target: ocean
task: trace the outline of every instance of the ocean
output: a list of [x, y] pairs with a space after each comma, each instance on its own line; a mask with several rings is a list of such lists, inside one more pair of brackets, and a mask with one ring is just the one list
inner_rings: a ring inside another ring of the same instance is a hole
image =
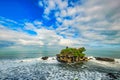
[[[30, 50], [24, 51], [25, 50], [21, 51], [23, 50], [19, 51], [15, 50], [17, 51], [14, 50], [12, 51], [5, 49], [4, 50], [0, 50], [0, 59], [16, 59], [31, 58], [38, 58], [43, 56], [47, 56], [52, 57], [56, 56], [56, 54], [60, 53], [60, 50], [41, 50], [37, 51], [39, 50], [33, 51], [28, 51]], [[118, 48], [108, 49], [110, 48], [106, 49], [101, 48], [103, 49], [94, 48], [96, 49], [87, 49], [85, 52], [86, 56], [102, 57], [119, 58], [120, 58], [120, 50]]]
[[20, 59], [5, 59], [7, 60], [2, 59], [0, 62], [0, 80], [120, 80], [120, 59], [115, 59], [115, 62], [110, 62], [98, 61], [94, 59], [84, 63], [76, 64], [66, 64], [58, 62], [57, 61], [55, 57], [49, 57], [48, 60], [42, 60], [40, 56], [39, 58]]
[[[86, 52], [87, 57], [88, 56], [92, 56], [93, 59], [87, 62], [76, 64], [67, 64], [61, 63], [57, 61], [55, 56], [56, 54], [56, 52], [46, 52], [42, 53], [30, 52], [14, 52], [0, 53], [0, 80], [120, 80], [120, 56], [119, 52], [115, 51], [108, 51], [108, 52], [103, 50], [103, 51], [95, 51], [94, 52], [90, 51]], [[114, 58], [115, 60], [115, 62], [108, 62], [95, 60], [94, 56], [107, 57]], [[49, 56], [48, 60], [42, 60], [41, 57], [44, 56]]]

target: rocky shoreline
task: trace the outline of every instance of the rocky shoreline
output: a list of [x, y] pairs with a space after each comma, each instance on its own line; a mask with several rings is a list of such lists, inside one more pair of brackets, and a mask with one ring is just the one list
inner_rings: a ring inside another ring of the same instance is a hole
[[[90, 60], [93, 59], [101, 61], [114, 62], [115, 62], [115, 59], [111, 58], [99, 57], [86, 57], [84, 52], [87, 50], [83, 47], [77, 48], [68, 48], [68, 46], [64, 49], [62, 49], [60, 53], [56, 55], [56, 59], [58, 62], [69, 63], [76, 63], [85, 62]], [[45, 60], [46, 60], [50, 57], [47, 56], [45, 56], [40, 59]]]
[[[86, 57], [84, 52], [87, 50], [83, 47], [77, 48], [70, 48], [66, 47], [65, 49], [62, 49], [60, 53], [56, 55], [56, 58], [58, 62], [70, 63], [74, 63], [85, 62], [90, 60], [94, 58]], [[95, 57], [95, 59], [101, 61], [114, 62], [115, 60], [111, 58], [97, 57]]]
[[[113, 58], [99, 57], [84, 57], [82, 58], [74, 56], [62, 56], [56, 55], [56, 58], [52, 58], [52, 60], [56, 60], [55, 59], [59, 62], [69, 63], [80, 62], [88, 61], [94, 59], [100, 61], [111, 62], [115, 62], [115, 59]], [[50, 58], [48, 56], [44, 56], [40, 58], [43, 60], [48, 60]]]
[[40, 59], [46, 60], [50, 57], [47, 56], [45, 56]]
[[58, 62], [70, 63], [74, 63], [87, 61], [90, 59], [88, 57], [84, 57], [80, 58], [82, 57], [72, 56], [64, 56], [56, 55], [57, 57], [56, 58]]
[[[59, 56], [57, 53], [56, 58], [56, 59], [58, 62], [69, 63], [75, 63], [84, 62], [94, 59], [100, 61], [111, 62], [115, 62], [115, 59], [113, 58], [99, 57], [82, 57], [84, 58], [73, 56]], [[44, 56], [40, 58], [43, 60], [48, 60], [50, 58], [48, 56]], [[52, 60], [55, 60], [55, 58], [52, 58]]]
[[112, 58], [107, 58], [99, 57], [95, 57], [96, 60], [102, 61], [113, 62], [116, 60]]

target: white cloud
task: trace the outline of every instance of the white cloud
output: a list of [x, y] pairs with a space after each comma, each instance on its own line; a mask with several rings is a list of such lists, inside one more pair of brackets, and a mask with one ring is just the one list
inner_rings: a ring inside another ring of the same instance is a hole
[[38, 21], [35, 20], [34, 23], [36, 25], [42, 25], [42, 22]]
[[[33, 30], [37, 28], [31, 23], [27, 23], [29, 22], [25, 23], [25, 29], [28, 30]], [[35, 25], [37, 23], [38, 25], [38, 22], [35, 22]]]
[[101, 35], [95, 32], [89, 31], [83, 31], [82, 34], [84, 37], [92, 40], [100, 40], [101, 41], [105, 39], [106, 37], [103, 35]]
[[50, 9], [54, 9], [56, 6], [56, 5], [53, 0], [51, 0], [48, 2], [49, 6]]
[[43, 7], [44, 5], [42, 1], [39, 1], [38, 4], [40, 7]]
[[48, 30], [44, 28], [40, 28], [42, 29], [38, 29], [34, 30], [37, 32], [37, 36], [40, 37], [38, 38], [44, 41], [50, 41], [46, 43], [48, 43], [55, 39], [60, 39], [61, 37], [56, 34], [55, 31], [51, 30]]
[[39, 47], [47, 45], [48, 46], [52, 46], [50, 47], [57, 46], [64, 46], [69, 45], [72, 43], [67, 39], [65, 39], [61, 36], [57, 34], [55, 30], [49, 30], [45, 28], [42, 28], [38, 29], [31, 23], [26, 23], [27, 27], [26, 29], [26, 26], [25, 25], [25, 29], [33, 30], [34, 31], [38, 34], [34, 36], [32, 36], [23, 31], [16, 31], [9, 29], [6, 27], [2, 25], [0, 25], [0, 30], [1, 28], [0, 32], [1, 36], [0, 34], [0, 40], [5, 41], [10, 41], [15, 43], [14, 45], [10, 46], [10, 47], [14, 46], [12, 47], [17, 46], [22, 46], [20, 47], [24, 46], [22, 47], [27, 46], [32, 46], [36, 47], [34, 46], [38, 47], [39, 45]]
[[65, 46], [63, 45], [70, 46], [73, 44], [72, 40], [68, 39], [61, 39], [59, 43], [59, 44]]
[[[105, 34], [104, 35], [100, 33], [104, 31], [109, 32], [110, 30], [115, 31], [115, 30], [118, 31], [120, 30], [119, 28], [120, 14], [119, 16], [120, 9], [119, 11], [120, 6], [119, 5], [120, 1], [118, 0], [115, 1], [111, 0], [94, 0], [90, 1], [88, 0], [84, 2], [80, 5], [81, 4], [75, 4], [74, 7], [67, 7], [68, 3], [65, 3], [68, 1], [64, 1], [60, 0], [61, 1], [60, 4], [57, 4], [59, 10], [60, 10], [59, 12], [55, 12], [55, 15], [58, 22], [62, 22], [62, 25], [58, 25], [57, 32], [58, 30], [59, 34], [64, 34], [66, 36], [70, 36], [67, 38], [71, 39], [74, 37], [72, 37], [75, 32], [76, 31], [72, 32], [71, 31], [68, 27], [71, 26], [72, 28], [70, 29], [74, 30], [78, 30], [79, 31], [79, 35], [78, 39], [85, 38], [83, 39], [88, 40], [93, 42], [95, 41], [100, 43], [100, 42], [105, 44], [105, 43], [107, 44], [108, 42], [112, 44], [112, 43], [116, 43], [120, 42], [120, 40], [118, 39], [120, 36], [118, 36], [117, 35], [116, 40], [109, 40], [108, 37], [110, 37], [109, 35]], [[60, 6], [62, 1], [63, 4], [64, 3], [67, 4], [63, 7], [65, 8], [61, 8]], [[69, 17], [72, 19], [65, 19], [65, 17]], [[116, 37], [114, 36], [116, 35], [111, 35], [112, 38]], [[73, 2], [72, 4], [74, 4]], [[117, 34], [119, 34], [118, 32]]]
[[42, 41], [38, 40], [29, 40], [19, 39], [18, 42], [23, 45], [32, 45], [30, 46], [35, 45], [43, 46], [44, 44]]
[[[0, 15], [0, 22], [5, 23], [5, 22], [9, 22], [12, 23], [17, 24], [17, 22], [13, 20], [9, 19], [4, 18], [6, 17], [1, 17]], [[5, 21], [2, 21], [3, 20]]]
[[[43, 26], [43, 23], [39, 21], [36, 21], [36, 20], [30, 23], [31, 22], [25, 22], [24, 29], [27, 30], [32, 30], [38, 34], [33, 36], [32, 36], [28, 34], [21, 30], [22, 31], [15, 31], [7, 28], [3, 25], [0, 26], [0, 40], [6, 40], [13, 41], [17, 43], [17, 45], [27, 45], [46, 46], [81, 46], [90, 45], [109, 44], [120, 44], [120, 38], [119, 40], [120, 34], [118, 31], [120, 31], [120, 9], [119, 11], [120, 5], [119, 7], [120, 1], [118, 0], [114, 0], [116, 1], [110, 0], [88, 0], [82, 3], [82, 4], [71, 2], [74, 6], [70, 7], [67, 6], [69, 5], [68, 1], [58, 0], [48, 0], [50, 1], [42, 0], [44, 1], [39, 1], [39, 3], [40, 7], [44, 7], [44, 11], [43, 18], [49, 20], [51, 19], [49, 15], [52, 11], [53, 9], [55, 14], [51, 16], [55, 16], [56, 19], [55, 26], [57, 26], [56, 30], [55, 28], [54, 30], [53, 25], [49, 26]], [[111, 32], [109, 31], [116, 32], [116, 34], [114, 35], [109, 35], [104, 33], [107, 32]], [[49, 29], [47, 29], [47, 27], [52, 27]], [[76, 35], [77, 32], [77, 37]]]
[[0, 40], [6, 41], [10, 41], [16, 43], [16, 45], [22, 46], [23, 45], [34, 45], [41, 46], [45, 44], [36, 37], [38, 36], [32, 36], [24, 32], [20, 32], [16, 31], [6, 28], [5, 27], [5, 26], [0, 25], [0, 30], [1, 28], [0, 32], [1, 36], [0, 34]]

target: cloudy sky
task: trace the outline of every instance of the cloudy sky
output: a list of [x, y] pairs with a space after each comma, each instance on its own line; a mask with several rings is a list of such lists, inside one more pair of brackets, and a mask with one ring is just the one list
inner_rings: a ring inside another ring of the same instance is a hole
[[23, 50], [42, 50], [47, 48], [47, 49], [51, 50], [55, 49], [59, 49], [66, 46], [76, 47], [80, 47], [83, 46], [89, 48], [120, 48], [120, 0], [0, 0], [0, 49], [1, 51], [5, 49], [16, 50], [20, 51]]

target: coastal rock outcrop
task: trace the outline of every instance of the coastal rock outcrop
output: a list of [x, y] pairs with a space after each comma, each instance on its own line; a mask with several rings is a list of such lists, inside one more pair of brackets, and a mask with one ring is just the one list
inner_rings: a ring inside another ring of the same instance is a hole
[[58, 56], [57, 54], [57, 60], [60, 62], [72, 63], [77, 62], [86, 61], [90, 60], [86, 57], [83, 57], [83, 58], [75, 56]]
[[66, 49], [62, 49], [60, 53], [60, 54], [55, 55], [57, 56], [57, 60], [60, 62], [71, 63], [78, 62], [86, 61], [90, 60], [86, 57], [85, 58], [85, 54], [82, 52], [86, 51], [84, 47], [76, 49], [77, 48], [70, 48], [66, 47]]
[[99, 57], [95, 57], [96, 60], [105, 61], [109, 62], [113, 62], [116, 61], [112, 58], [105, 58]]
[[40, 59], [46, 60], [49, 58], [46, 56], [44, 57], [43, 57]]
[[108, 75], [111, 79], [112, 80], [119, 80], [120, 78], [120, 73], [107, 73], [107, 77]]

